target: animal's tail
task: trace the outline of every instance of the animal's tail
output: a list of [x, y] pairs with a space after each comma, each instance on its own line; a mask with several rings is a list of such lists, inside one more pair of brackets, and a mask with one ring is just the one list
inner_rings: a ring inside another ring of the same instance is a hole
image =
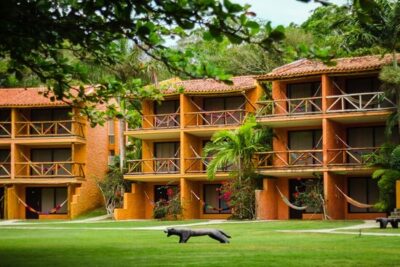
[[221, 230], [219, 230], [219, 232], [228, 238], [231, 238], [231, 236], [230, 236]]

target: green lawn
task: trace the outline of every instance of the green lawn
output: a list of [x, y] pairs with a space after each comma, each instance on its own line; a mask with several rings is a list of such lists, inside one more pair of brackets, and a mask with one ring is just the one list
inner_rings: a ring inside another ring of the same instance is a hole
[[[282, 233], [275, 230], [314, 229], [334, 228], [353, 225], [361, 222], [332, 222], [296, 221], [241, 223], [223, 224], [197, 227], [214, 227], [222, 229], [233, 237], [230, 244], [220, 244], [207, 237], [199, 237], [190, 239], [188, 244], [178, 244], [178, 237], [168, 237], [160, 230], [132, 230], [131, 227], [177, 224], [177, 222], [152, 222], [103, 222], [86, 224], [80, 223], [73, 224], [61, 223], [64, 228], [51, 230], [42, 227], [57, 225], [46, 223], [35, 224], [29, 226], [42, 226], [38, 229], [22, 229], [27, 225], [13, 226], [21, 229], [13, 229], [7, 226], [0, 226], [0, 266], [54, 266], [58, 267], [67, 266], [128, 266], [397, 266], [400, 261], [400, 237], [365, 236], [333, 234], [295, 233]], [[107, 227], [107, 229], [81, 229], [94, 226]], [[192, 223], [192, 221], [179, 223]]]

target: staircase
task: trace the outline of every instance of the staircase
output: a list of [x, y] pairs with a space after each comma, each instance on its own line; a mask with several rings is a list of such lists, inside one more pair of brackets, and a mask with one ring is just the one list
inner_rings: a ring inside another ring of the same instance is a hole
[[396, 219], [400, 219], [400, 209], [394, 209], [393, 213], [392, 211], [389, 217], [390, 218]]

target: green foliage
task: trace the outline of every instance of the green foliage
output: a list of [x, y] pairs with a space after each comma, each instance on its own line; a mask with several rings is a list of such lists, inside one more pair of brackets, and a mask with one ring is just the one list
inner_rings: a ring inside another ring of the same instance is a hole
[[249, 176], [240, 180], [238, 179], [232, 179], [222, 184], [221, 191], [224, 195], [228, 194], [229, 198], [227, 200], [228, 205], [233, 208], [231, 219], [236, 219], [240, 220], [247, 219], [255, 219], [255, 189], [257, 189], [256, 183], [255, 179], [251, 179]]
[[167, 219], [172, 220], [170, 219], [177, 220], [182, 214], [182, 207], [180, 197], [180, 193], [175, 192], [173, 196], [168, 200], [160, 200], [155, 203], [153, 210], [153, 218], [158, 219]]
[[[115, 96], [139, 95], [138, 85], [132, 86], [131, 76], [138, 78], [146, 68], [138, 59], [147, 58], [154, 62], [162, 62], [161, 68], [155, 64], [147, 69], [153, 74], [155, 69], [166, 69], [170, 72], [188, 77], [212, 77], [229, 83], [230, 76], [201, 58], [194, 62], [192, 49], [182, 50], [166, 45], [167, 40], [178, 40], [188, 36], [197, 28], [204, 29], [203, 38], [211, 41], [222, 42], [225, 38], [236, 45], [246, 42], [253, 43], [267, 50], [274, 49], [274, 45], [284, 38], [283, 27], [273, 27], [269, 24], [261, 25], [253, 19], [248, 5], [242, 6], [228, 0], [222, 1], [178, 1], [173, 0], [157, 1], [120, 0], [102, 1], [31, 1], [23, 0], [15, 1], [7, 0], [0, 3], [0, 18], [1, 32], [0, 59], [6, 63], [6, 72], [10, 74], [2, 84], [13, 85], [12, 77], [22, 79], [28, 73], [35, 75], [40, 82], [47, 85], [49, 91], [45, 95], [54, 99], [65, 100], [72, 105], [87, 105], [83, 111], [91, 120], [93, 125], [101, 123], [100, 116], [105, 114], [96, 112], [94, 105], [98, 103], [106, 103]], [[72, 85], [84, 85], [93, 83], [100, 84], [92, 95], [85, 94], [82, 86], [77, 89], [71, 90]], [[112, 106], [107, 106], [109, 115], [116, 115]], [[136, 92], [128, 92], [133, 86]], [[153, 83], [155, 77], [151, 74]], [[129, 47], [133, 48], [127, 53]]]
[[123, 179], [123, 173], [119, 167], [119, 158], [115, 157], [113, 164], [109, 166], [109, 170], [104, 178], [96, 181], [97, 185], [101, 192], [104, 200], [104, 204], [108, 214], [113, 214], [115, 208], [119, 208], [123, 207], [123, 201], [124, 193], [129, 189], [129, 183]]
[[316, 178], [314, 179], [309, 179], [305, 181], [303, 185], [304, 189], [305, 190], [301, 190], [298, 188], [296, 188], [296, 197], [295, 204], [299, 206], [306, 206], [310, 209], [315, 213], [321, 212], [323, 209], [324, 202], [323, 195], [323, 182], [321, 178]]
[[254, 210], [254, 194], [255, 184], [253, 180], [256, 176], [254, 170], [254, 157], [256, 152], [266, 151], [271, 149], [271, 143], [273, 135], [271, 129], [256, 124], [255, 118], [251, 116], [246, 120], [244, 124], [237, 129], [232, 131], [225, 130], [214, 133], [211, 139], [212, 142], [208, 143], [204, 149], [204, 156], [212, 156], [213, 158], [209, 163], [207, 167], [207, 174], [210, 179], [214, 179], [218, 171], [227, 166], [231, 166], [230, 173], [234, 180], [225, 186], [226, 191], [231, 193], [230, 200], [230, 204], [233, 208], [233, 212], [232, 217], [242, 219], [253, 219], [255, 214]]
[[372, 178], [378, 180], [378, 185], [380, 193], [379, 201], [375, 207], [383, 211], [391, 211], [395, 206], [395, 195], [396, 181], [400, 179], [400, 146], [396, 146], [391, 144], [384, 144], [381, 148], [378, 154], [372, 155], [371, 159], [372, 161], [371, 166], [377, 167], [379, 168], [373, 172]]

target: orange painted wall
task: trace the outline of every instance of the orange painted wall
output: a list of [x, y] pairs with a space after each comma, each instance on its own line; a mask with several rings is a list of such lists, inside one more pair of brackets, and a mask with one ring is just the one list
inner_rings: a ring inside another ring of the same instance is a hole
[[256, 190], [256, 213], [257, 219], [265, 220], [269, 220], [278, 219], [278, 194], [276, 190], [277, 183], [277, 179], [263, 179], [263, 190]]

